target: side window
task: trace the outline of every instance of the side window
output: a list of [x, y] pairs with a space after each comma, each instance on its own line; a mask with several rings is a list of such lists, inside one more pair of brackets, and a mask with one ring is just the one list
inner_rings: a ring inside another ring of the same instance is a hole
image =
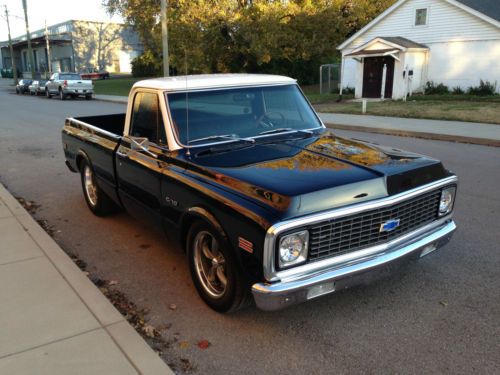
[[166, 139], [164, 126], [159, 105], [158, 95], [155, 93], [137, 93], [134, 98], [130, 131], [130, 135], [136, 137], [146, 137], [150, 142], [158, 144], [166, 144]]
[[423, 26], [427, 25], [427, 20], [428, 12], [427, 8], [422, 8], [420, 9], [416, 9], [415, 14], [415, 26]]

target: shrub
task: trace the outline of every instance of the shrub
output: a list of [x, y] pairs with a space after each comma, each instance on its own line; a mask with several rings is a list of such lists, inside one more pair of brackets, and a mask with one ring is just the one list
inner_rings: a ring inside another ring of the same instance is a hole
[[143, 54], [133, 59], [131, 64], [132, 66], [132, 75], [135, 77], [160, 76], [162, 75], [162, 62], [161, 58], [155, 57], [151, 51], [148, 51]]
[[497, 83], [495, 82], [494, 84], [488, 81], [486, 81], [480, 80], [480, 82], [479, 86], [471, 87], [470, 86], [467, 92], [469, 95], [484, 96], [492, 96], [496, 94]]
[[354, 95], [355, 93], [355, 88], [351, 87], [348, 86], [348, 87], [343, 88], [343, 92], [342, 90], [343, 95]]
[[435, 94], [440, 95], [449, 94], [449, 88], [445, 85], [442, 83], [436, 84], [432, 81], [430, 81], [426, 83], [425, 92], [426, 95], [431, 95]]
[[465, 94], [465, 91], [459, 86], [457, 86], [452, 89], [452, 94], [455, 95], [461, 95]]

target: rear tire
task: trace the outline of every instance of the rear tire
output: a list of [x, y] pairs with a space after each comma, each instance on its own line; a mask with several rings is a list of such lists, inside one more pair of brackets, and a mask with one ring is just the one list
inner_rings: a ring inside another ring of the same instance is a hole
[[246, 307], [251, 301], [251, 297], [242, 279], [231, 248], [225, 239], [221, 236], [217, 230], [207, 223], [203, 221], [195, 221], [189, 230], [187, 236], [187, 252], [190, 270], [192, 279], [199, 294], [206, 304], [214, 310], [222, 313], [233, 312]]
[[87, 204], [90, 210], [97, 216], [106, 216], [116, 211], [117, 207], [113, 201], [100, 189], [96, 181], [94, 170], [89, 162], [85, 158], [80, 165], [80, 170], [83, 193]]

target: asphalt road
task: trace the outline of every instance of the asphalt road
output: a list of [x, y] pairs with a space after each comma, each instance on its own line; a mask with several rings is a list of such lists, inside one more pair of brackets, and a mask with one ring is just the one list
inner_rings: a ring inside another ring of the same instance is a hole
[[[171, 324], [162, 334], [171, 343], [162, 356], [179, 371], [193, 365], [191, 372], [199, 374], [300, 374], [367, 373], [371, 374], [416, 373], [491, 374], [500, 372], [500, 148], [358, 133], [338, 133], [400, 147], [439, 158], [461, 178], [455, 216], [459, 229], [451, 243], [442, 250], [423, 259], [390, 278], [371, 285], [324, 297], [280, 312], [268, 313], [252, 308], [230, 315], [220, 315], [206, 307], [194, 290], [183, 253], [165, 237], [123, 213], [107, 218], [94, 217], [85, 205], [78, 175], [70, 173], [65, 166], [60, 140], [60, 130], [66, 116], [106, 114], [124, 111], [124, 105], [82, 100], [62, 102], [58, 100], [15, 95], [8, 92], [0, 87], [0, 180], [13, 194], [40, 204], [35, 217], [46, 220], [55, 230], [54, 239], [68, 252], [75, 253], [88, 264], [88, 272], [103, 279], [118, 281], [117, 287], [139, 306], [151, 310], [148, 316], [152, 325]], [[203, 351], [196, 344], [205, 338], [212, 345]]]

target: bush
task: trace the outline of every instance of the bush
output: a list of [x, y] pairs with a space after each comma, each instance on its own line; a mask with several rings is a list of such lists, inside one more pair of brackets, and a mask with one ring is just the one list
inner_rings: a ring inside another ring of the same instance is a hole
[[455, 95], [461, 95], [465, 94], [465, 91], [459, 86], [457, 86], [452, 89], [452, 94]]
[[355, 88], [347, 86], [348, 87], [343, 88], [343, 92], [342, 90], [343, 95], [354, 95], [355, 93]]
[[162, 76], [162, 62], [161, 58], [154, 56], [151, 51], [148, 51], [143, 54], [133, 59], [131, 64], [132, 66], [132, 75], [135, 77], [160, 76]]
[[470, 86], [467, 92], [469, 95], [484, 96], [492, 96], [496, 94], [497, 83], [495, 82], [494, 84], [488, 81], [486, 81], [480, 80], [480, 82], [479, 86], [471, 87]]
[[431, 95], [435, 94], [440, 95], [449, 94], [449, 92], [450, 92], [448, 87], [442, 83], [437, 84], [437, 85], [432, 81], [426, 83], [425, 92], [426, 95]]

